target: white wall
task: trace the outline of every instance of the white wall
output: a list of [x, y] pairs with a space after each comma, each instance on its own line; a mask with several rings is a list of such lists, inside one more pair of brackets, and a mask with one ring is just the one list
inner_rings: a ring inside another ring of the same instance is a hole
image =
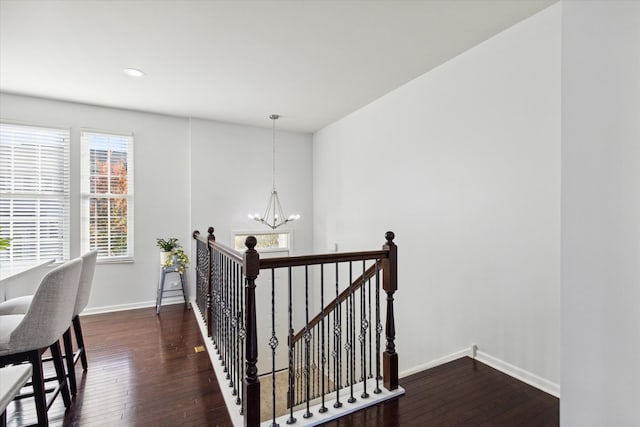
[[[0, 118], [25, 123], [66, 127], [71, 129], [72, 146], [71, 153], [71, 257], [79, 255], [80, 227], [80, 152], [79, 137], [81, 128], [134, 133], [134, 144], [135, 262], [127, 264], [101, 264], [97, 266], [89, 306], [89, 310], [112, 309], [149, 305], [154, 303], [159, 272], [159, 259], [156, 237], [178, 237], [188, 254], [194, 247], [191, 232], [197, 227], [204, 235], [209, 224], [216, 227], [218, 240], [229, 244], [232, 230], [267, 230], [263, 226], [247, 218], [247, 213], [264, 210], [271, 188], [271, 123], [265, 113], [265, 128], [250, 127], [57, 101], [0, 93]], [[294, 250], [298, 253], [310, 252], [312, 248], [312, 186], [311, 137], [307, 134], [278, 132], [278, 187], [285, 210], [299, 212], [303, 217], [288, 228], [294, 235]], [[35, 287], [26, 285], [23, 289], [9, 289], [7, 297], [32, 292]], [[193, 296], [194, 274], [191, 270], [190, 296]]]
[[15, 120], [26, 123], [67, 127], [71, 129], [71, 256], [78, 256], [80, 252], [80, 167], [80, 128], [87, 128], [120, 132], [132, 132], [134, 136], [134, 226], [135, 262], [127, 264], [98, 264], [88, 308], [141, 303], [154, 300], [157, 283], [159, 258], [155, 242], [156, 237], [177, 236], [183, 243], [189, 243], [187, 206], [189, 202], [188, 179], [188, 152], [185, 148], [187, 131], [187, 120], [173, 117], [20, 96], [0, 94], [0, 115], [2, 119]]
[[[267, 204], [272, 187], [272, 138], [271, 121], [265, 113], [265, 128], [250, 127], [219, 122], [194, 119], [190, 121], [191, 155], [191, 216], [193, 225], [204, 235], [208, 226], [215, 226], [217, 241], [230, 245], [231, 231], [270, 231], [267, 227], [248, 218], [247, 214], [258, 212], [262, 214]], [[311, 136], [307, 134], [279, 131], [276, 126], [276, 157], [277, 163], [276, 184], [281, 201], [286, 214], [299, 213], [302, 219], [277, 229], [292, 231], [294, 236], [294, 253], [309, 253], [312, 249], [312, 159]], [[280, 117], [279, 122], [285, 121], [287, 117]]]
[[563, 63], [562, 90], [562, 378], [561, 423], [567, 426], [640, 426], [640, 370], [638, 363], [640, 352], [640, 3], [629, 1], [564, 1], [563, 8], [562, 59]]
[[560, 141], [560, 7], [556, 5], [534, 16], [314, 134], [314, 244], [317, 251], [324, 251], [335, 241], [340, 250], [376, 248], [383, 244], [385, 231], [394, 230], [399, 251], [399, 288], [396, 301], [397, 348], [400, 356], [400, 372], [477, 344], [480, 350], [552, 382], [559, 383], [560, 335], [559, 289]]

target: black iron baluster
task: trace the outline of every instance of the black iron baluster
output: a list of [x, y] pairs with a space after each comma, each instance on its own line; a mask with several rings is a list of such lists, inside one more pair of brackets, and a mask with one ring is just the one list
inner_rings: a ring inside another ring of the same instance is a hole
[[313, 414], [309, 411], [310, 393], [310, 348], [311, 334], [309, 328], [309, 317], [308, 294], [308, 266], [305, 264], [305, 335], [304, 333], [305, 350], [304, 373], [306, 381], [305, 399], [306, 401], [306, 412], [303, 414], [303, 418], [310, 418]]
[[[240, 354], [240, 361], [241, 359], [240, 368], [240, 378], [244, 378], [245, 372], [245, 346], [246, 330], [244, 322], [245, 322], [245, 296], [243, 291], [241, 289], [240, 294], [240, 312], [239, 316], [240, 320], [240, 330], [239, 328], [240, 346], [241, 349]], [[240, 410], [240, 414], [243, 415], [244, 411], [244, 405], [242, 404], [244, 399], [244, 387], [240, 386], [239, 389]], [[244, 271], [244, 267], [240, 265], [240, 287], [245, 282]]]
[[327, 412], [327, 408], [324, 404], [324, 387], [325, 365], [327, 360], [324, 345], [324, 324], [325, 320], [324, 303], [324, 264], [320, 264], [320, 307], [322, 315], [320, 326], [320, 350], [321, 354], [318, 358], [322, 366], [320, 375], [320, 379], [322, 382], [322, 402], [318, 411], [322, 414]]
[[272, 418], [273, 418], [271, 426], [276, 427], [280, 426], [276, 422], [276, 388], [275, 367], [276, 363], [275, 359], [276, 349], [278, 345], [278, 340], [276, 336], [275, 325], [275, 269], [271, 268], [271, 273], [271, 323], [272, 329], [269, 344], [272, 351]]
[[380, 340], [381, 334], [383, 329], [380, 320], [380, 276], [379, 267], [376, 262], [375, 271], [375, 275], [376, 279], [375, 286], [375, 300], [376, 322], [376, 387], [374, 391], [375, 395], [381, 393], [381, 390], [379, 386], [379, 382], [381, 378], [380, 371], [380, 356], [381, 358]]
[[293, 417], [294, 399], [294, 354], [293, 331], [292, 304], [292, 268], [288, 266], [288, 300], [289, 334], [288, 340], [289, 354], [289, 397], [290, 415], [286, 422], [288, 424], [292, 424], [296, 422], [296, 418]]
[[221, 253], [221, 295], [220, 310], [222, 318], [222, 322], [221, 326], [222, 330], [221, 346], [222, 354], [222, 360], [223, 372], [227, 373], [226, 360], [227, 343], [226, 332], [226, 309], [225, 311], [226, 303], [226, 273], [225, 275], [226, 260]]
[[365, 279], [366, 265], [366, 261], [363, 260], [362, 265], [362, 278], [360, 298], [360, 316], [361, 330], [359, 338], [361, 349], [361, 379], [363, 382], [363, 393], [361, 394], [361, 398], [368, 398], [369, 396], [367, 389], [366, 360], [367, 356], [366, 351], [366, 334], [368, 327], [368, 321], [366, 317], [366, 284]]
[[225, 328], [225, 367], [224, 371], [227, 375], [226, 376], [226, 380], [230, 379], [229, 371], [230, 335], [230, 321], [229, 316], [230, 312], [229, 307], [229, 264], [229, 260], [225, 255], [224, 276], [224, 284], [225, 288], [224, 295], [225, 295], [224, 302]]
[[230, 334], [230, 381], [229, 386], [232, 387], [232, 396], [235, 396], [237, 392], [234, 381], [235, 377], [236, 359], [236, 348], [235, 344], [236, 340], [236, 329], [235, 302], [236, 290], [235, 263], [229, 260], [229, 264], [230, 270], [229, 274], [230, 278], [230, 301], [230, 323], [231, 327]]
[[348, 340], [346, 348], [349, 354], [348, 360], [349, 364], [348, 371], [349, 369], [350, 391], [350, 396], [347, 402], [352, 403], [356, 401], [353, 393], [354, 391], [355, 355], [355, 342], [354, 344], [355, 333], [354, 316], [353, 293], [352, 260], [349, 263], [349, 279], [348, 318]]
[[368, 374], [367, 378], [373, 378], [372, 371], [373, 373], [372, 366], [372, 361], [373, 357], [372, 348], [372, 327], [371, 320], [372, 322], [371, 295], [371, 277], [367, 278], [368, 293], [367, 291], [368, 301], [368, 317], [369, 325], [368, 323], [369, 351], [369, 361]]
[[297, 359], [296, 366], [297, 364], [296, 375], [296, 382], [298, 385], [296, 404], [299, 404], [303, 402], [303, 398], [304, 394], [303, 395], [304, 382], [302, 381], [303, 371], [303, 351], [304, 349], [302, 345], [297, 347], [298, 350], [297, 355]]
[[342, 406], [340, 400], [339, 391], [341, 387], [341, 377], [342, 371], [341, 354], [342, 350], [341, 335], [341, 307], [339, 299], [339, 264], [336, 262], [335, 269], [335, 286], [336, 292], [335, 307], [336, 313], [334, 316], [334, 333], [335, 337], [334, 346], [335, 357], [334, 366], [335, 371], [334, 375], [336, 390], [336, 400], [334, 404], [334, 408], [338, 408]]
[[214, 346], [218, 355], [219, 355], [219, 329], [217, 317], [217, 301], [218, 295], [217, 260], [217, 250], [213, 249], [211, 253], [212, 268], [211, 269], [212, 291], [212, 295], [211, 308], [210, 306], [212, 321], [213, 325], [212, 326]]
[[241, 337], [242, 320], [241, 313], [241, 300], [243, 279], [242, 277], [240, 264], [235, 264], [236, 286], [236, 302], [237, 302], [234, 313], [236, 317], [236, 329], [237, 333], [236, 348], [237, 361], [236, 362], [236, 382], [238, 390], [235, 403], [239, 406], [241, 403], [241, 398], [240, 398], [242, 386], [242, 378], [240, 373], [243, 362], [242, 354]]
[[322, 336], [320, 332], [320, 324], [315, 324], [314, 331], [313, 340], [315, 347], [314, 360], [313, 358], [312, 369], [315, 374], [313, 385], [313, 398], [319, 397], [320, 377], [320, 371], [319, 367], [320, 363], [320, 339]]
[[217, 335], [216, 344], [216, 348], [219, 360], [222, 361], [222, 345], [221, 340], [222, 336], [221, 317], [220, 309], [221, 289], [220, 259], [220, 254], [216, 249], [215, 254], [215, 262], [216, 266], [215, 279], [216, 294], [214, 302], [215, 310], [216, 326], [216, 337]]

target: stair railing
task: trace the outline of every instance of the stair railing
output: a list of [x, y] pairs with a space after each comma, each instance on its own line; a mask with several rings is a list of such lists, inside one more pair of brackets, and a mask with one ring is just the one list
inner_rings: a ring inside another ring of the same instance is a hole
[[[286, 424], [295, 424], [294, 410], [303, 409], [303, 418], [312, 418], [311, 405], [317, 403], [319, 413], [327, 412], [326, 400], [335, 397], [333, 408], [342, 407], [341, 397], [346, 393], [348, 403], [369, 398], [369, 392], [380, 393], [380, 379], [387, 390], [398, 389], [398, 356], [395, 350], [394, 294], [397, 289], [397, 249], [392, 231], [385, 234], [386, 241], [381, 250], [276, 258], [261, 258], [255, 248], [257, 241], [252, 235], [245, 240], [246, 251], [242, 254], [216, 242], [211, 226], [206, 240], [197, 230], [192, 234], [196, 242], [196, 302], [204, 316], [208, 331], [238, 405], [246, 426], [256, 426], [268, 418], [276, 425], [276, 418], [284, 415], [278, 407], [276, 380], [276, 355], [282, 336], [278, 337], [275, 304], [286, 300], [287, 306], [287, 350]], [[271, 330], [268, 344], [271, 350], [271, 409], [269, 414], [261, 416], [260, 380], [258, 376], [258, 344], [256, 294], [256, 280], [263, 269], [271, 280]], [[310, 319], [313, 300], [319, 313]], [[283, 272], [286, 278], [286, 286], [276, 282]], [[380, 302], [382, 292], [386, 293], [386, 308]], [[383, 351], [381, 342], [383, 329], [387, 338]], [[356, 398], [356, 385], [363, 391]], [[298, 332], [294, 334], [294, 325], [298, 325]]]

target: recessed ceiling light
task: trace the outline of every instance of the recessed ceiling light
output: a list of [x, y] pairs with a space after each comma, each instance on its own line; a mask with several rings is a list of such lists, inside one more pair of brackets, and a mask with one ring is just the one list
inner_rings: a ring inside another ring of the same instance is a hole
[[138, 69], [132, 68], [126, 68], [122, 71], [126, 74], [133, 77], [142, 77], [146, 75], [144, 72]]

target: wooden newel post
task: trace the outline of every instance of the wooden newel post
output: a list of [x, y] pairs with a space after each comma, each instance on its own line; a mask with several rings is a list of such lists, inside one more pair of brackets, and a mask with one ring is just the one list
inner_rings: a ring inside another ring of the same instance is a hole
[[256, 316], [255, 281], [259, 273], [259, 255], [255, 248], [257, 241], [254, 236], [248, 236], [245, 242], [247, 249], [244, 255], [245, 293], [245, 305], [246, 348], [245, 357], [246, 363], [245, 376], [243, 386], [243, 401], [244, 425], [251, 427], [260, 425], [260, 385], [257, 373], [257, 362], [258, 354], [257, 339]]
[[386, 347], [383, 356], [383, 385], [389, 390], [394, 390], [398, 388], [398, 355], [395, 350], [395, 328], [394, 309], [393, 305], [394, 299], [393, 293], [397, 290], [397, 247], [393, 241], [395, 234], [389, 230], [385, 235], [387, 241], [383, 246], [383, 250], [388, 251], [388, 258], [383, 260], [383, 289], [387, 295], [386, 324], [385, 332], [386, 334]]
[[212, 251], [209, 243], [215, 241], [214, 228], [210, 226], [208, 229], [207, 244], [208, 265], [207, 272], [207, 289], [206, 310], [205, 321], [206, 319], [208, 337], [211, 337], [213, 333], [212, 314], [211, 307], [212, 309], [212, 298], [213, 292], [212, 288], [213, 284], [212, 275], [213, 262], [212, 257]]

